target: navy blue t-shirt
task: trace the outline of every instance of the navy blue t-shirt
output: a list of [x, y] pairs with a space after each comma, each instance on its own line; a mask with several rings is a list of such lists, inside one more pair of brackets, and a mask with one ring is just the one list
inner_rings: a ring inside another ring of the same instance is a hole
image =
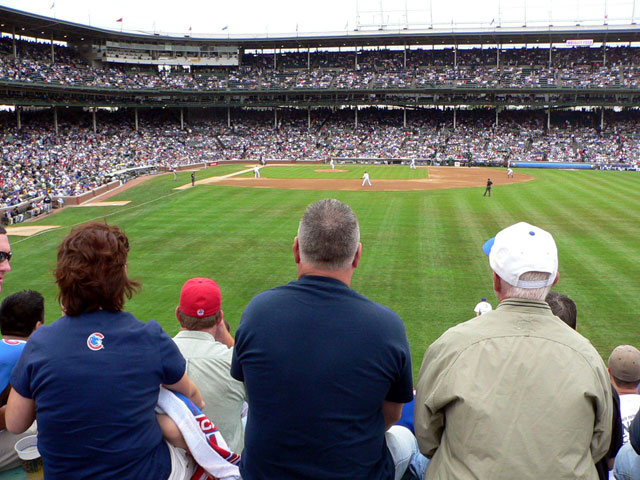
[[385, 442], [385, 425], [382, 410], [383, 400], [404, 403], [413, 399], [410, 351], [403, 323], [394, 312], [365, 298], [339, 281], [326, 277], [306, 276], [296, 281], [260, 294], [253, 299], [245, 310], [237, 330], [231, 370], [232, 376], [246, 384], [249, 402], [249, 412], [241, 468], [243, 480], [266, 479], [282, 480], [291, 479], [392, 479], [394, 474], [394, 464]]
[[73, 317], [64, 316], [49, 326], [42, 326], [32, 335], [11, 375], [11, 384], [21, 396], [35, 400], [38, 425], [38, 447], [42, 456], [46, 480], [81, 478], [102, 479], [159, 480], [168, 478], [171, 471], [170, 455], [157, 422], [154, 410], [158, 397], [159, 385], [177, 383], [185, 373], [185, 361], [174, 342], [155, 321], [142, 323], [129, 313], [98, 311]]

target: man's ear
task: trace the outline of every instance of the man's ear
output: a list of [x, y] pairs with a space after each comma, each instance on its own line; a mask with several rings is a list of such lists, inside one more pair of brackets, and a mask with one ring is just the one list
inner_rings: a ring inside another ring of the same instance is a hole
[[359, 242], [357, 250], [352, 263], [353, 268], [357, 268], [358, 265], [362, 255], [362, 244], [360, 243]]
[[34, 332], [39, 328], [44, 325], [44, 321], [38, 321], [35, 325], [33, 332], [34, 330]]
[[177, 319], [179, 323], [181, 323], [180, 320], [180, 314], [179, 316], [180, 310], [178, 305], [176, 308], [175, 315], [176, 315], [176, 319]]
[[493, 274], [493, 287], [495, 292], [500, 292], [501, 290], [501, 279], [494, 271]]
[[294, 239], [293, 247], [293, 251], [294, 259], [296, 264], [300, 264], [300, 258], [299, 243], [297, 235]]

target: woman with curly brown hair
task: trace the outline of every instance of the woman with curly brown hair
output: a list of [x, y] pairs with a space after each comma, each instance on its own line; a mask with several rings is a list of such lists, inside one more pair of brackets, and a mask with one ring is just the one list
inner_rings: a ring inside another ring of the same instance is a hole
[[7, 429], [18, 433], [31, 425], [37, 414], [39, 450], [43, 459], [45, 476], [48, 480], [77, 478], [149, 480], [183, 478], [187, 468], [184, 454], [164, 441], [154, 410], [161, 385], [185, 395], [201, 406], [202, 402], [198, 389], [185, 373], [185, 362], [176, 345], [154, 320], [144, 324], [123, 310], [125, 300], [138, 291], [141, 285], [127, 276], [128, 239], [118, 227], [94, 222], [73, 229], [58, 248], [55, 278], [59, 288], [58, 298], [65, 315], [52, 324], [41, 328], [30, 339], [11, 377], [12, 390], [6, 413]]

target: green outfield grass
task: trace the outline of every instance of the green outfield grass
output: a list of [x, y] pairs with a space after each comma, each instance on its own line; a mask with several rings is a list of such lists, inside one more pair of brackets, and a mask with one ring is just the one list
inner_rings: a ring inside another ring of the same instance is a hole
[[[354, 179], [361, 178], [366, 170], [369, 173], [372, 180], [381, 179], [405, 179], [428, 178], [428, 171], [426, 168], [410, 169], [409, 166], [386, 166], [350, 164], [336, 164], [335, 171], [328, 171], [331, 167], [327, 164], [317, 164], [312, 166], [306, 165], [288, 165], [280, 167], [261, 168], [260, 172], [262, 177], [273, 178], [307, 178], [328, 179], [332, 178], [343, 179]], [[254, 177], [253, 171], [242, 175], [245, 177]]]
[[[5, 279], [2, 296], [30, 287], [45, 294], [48, 323], [60, 316], [52, 274], [57, 246], [72, 226], [95, 218], [123, 226], [131, 241], [130, 274], [143, 282], [143, 290], [125, 306], [141, 320], [157, 319], [171, 335], [178, 331], [174, 313], [182, 283], [191, 276], [211, 276], [222, 288], [225, 317], [235, 329], [249, 300], [259, 292], [294, 279], [297, 271], [290, 250], [300, 217], [309, 203], [330, 196], [350, 204], [360, 219], [364, 255], [351, 285], [364, 295], [395, 310], [405, 321], [417, 373], [425, 348], [446, 329], [473, 316], [473, 308], [483, 295], [496, 307], [488, 261], [481, 249], [482, 243], [503, 228], [518, 221], [527, 221], [552, 232], [559, 247], [561, 278], [555, 289], [572, 297], [579, 307], [578, 327], [605, 358], [618, 343], [638, 343], [640, 328], [640, 174], [633, 172], [559, 171], [525, 170], [536, 179], [525, 183], [494, 187], [491, 199], [482, 196], [485, 187], [462, 189], [403, 192], [274, 190], [210, 185], [177, 191], [173, 187], [190, 182], [190, 172], [181, 172], [177, 183], [171, 175], [158, 176], [109, 200], [132, 200], [127, 207], [67, 208], [36, 223], [62, 225], [62, 228], [28, 238], [12, 236], [13, 270]], [[313, 178], [318, 165], [263, 169], [264, 174]], [[374, 178], [406, 178], [414, 173], [406, 167], [367, 167]], [[197, 173], [197, 179], [242, 170], [246, 165], [212, 167]], [[357, 178], [364, 167], [347, 167]]]

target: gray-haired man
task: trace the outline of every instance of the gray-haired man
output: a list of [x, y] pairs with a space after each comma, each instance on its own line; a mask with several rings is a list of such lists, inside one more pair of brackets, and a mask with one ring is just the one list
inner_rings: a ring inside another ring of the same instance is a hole
[[556, 243], [548, 232], [527, 223], [518, 223], [503, 230], [484, 245], [493, 273], [493, 286], [500, 303], [495, 310], [451, 328], [429, 347], [424, 358], [418, 381], [415, 411], [415, 430], [421, 452], [431, 458], [426, 477], [431, 480], [485, 478], [494, 480], [529, 479], [598, 479], [594, 463], [603, 457], [609, 448], [612, 419], [612, 398], [607, 370], [600, 356], [587, 340], [554, 316], [544, 299], [559, 277]]
[[369, 300], [348, 287], [362, 254], [358, 221], [353, 211], [344, 203], [330, 198], [313, 203], [306, 209], [293, 244], [293, 255], [297, 266], [298, 280], [259, 294], [247, 305], [237, 330], [231, 372], [233, 377], [246, 383], [249, 409], [241, 471], [244, 480], [261, 479], [400, 479], [417, 450], [417, 444], [411, 432], [403, 426], [391, 426], [401, 417], [402, 405], [413, 398], [410, 351], [403, 323], [393, 311]]

